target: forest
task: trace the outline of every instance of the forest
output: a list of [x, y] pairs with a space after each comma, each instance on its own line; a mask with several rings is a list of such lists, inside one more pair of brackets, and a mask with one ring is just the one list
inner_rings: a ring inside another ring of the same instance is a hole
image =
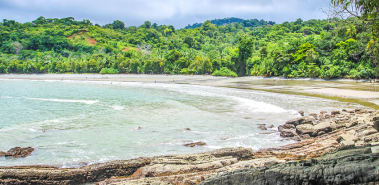
[[4, 19], [0, 27], [0, 73], [82, 73], [123, 74], [129, 73], [142, 74], [209, 74], [217, 76], [273, 76], [292, 77], [344, 78], [365, 79], [377, 77], [379, 73], [378, 56], [376, 52], [377, 43], [373, 43], [371, 36], [373, 28], [362, 23], [359, 18], [340, 19], [336, 18], [304, 21], [299, 19], [293, 22], [285, 22], [281, 24], [275, 24], [274, 22], [254, 19], [246, 20], [236, 18], [216, 19], [190, 25], [182, 29], [177, 29], [171, 25], [160, 25], [147, 21], [138, 27], [134, 26], [125, 27], [125, 23], [119, 20], [103, 26], [92, 23], [88, 20], [77, 21], [72, 17], [60, 19], [40, 17], [31, 22], [23, 23]]

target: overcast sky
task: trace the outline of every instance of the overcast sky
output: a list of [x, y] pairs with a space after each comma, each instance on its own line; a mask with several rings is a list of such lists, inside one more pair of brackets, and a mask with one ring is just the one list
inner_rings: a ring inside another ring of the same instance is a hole
[[30, 22], [36, 19], [40, 16], [47, 18], [58, 18], [73, 17], [77, 20], [89, 19], [92, 22], [102, 25], [113, 22], [115, 20], [120, 20], [124, 22], [126, 26], [138, 26], [147, 20], [160, 25], [173, 25], [177, 28], [181, 28], [187, 25], [217, 18], [235, 17], [246, 19], [263, 19], [267, 21], [273, 21], [277, 23], [281, 23], [287, 21], [295, 21], [298, 17], [304, 20], [315, 19], [323, 19], [328, 17], [320, 10], [322, 7], [326, 8], [331, 0], [0, 0], [0, 19], [16, 20], [18, 22]]

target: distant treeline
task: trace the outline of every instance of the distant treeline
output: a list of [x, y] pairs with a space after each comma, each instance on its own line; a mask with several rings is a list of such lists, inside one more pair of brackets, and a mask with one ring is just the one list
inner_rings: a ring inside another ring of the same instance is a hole
[[254, 20], [245, 20], [234, 18], [218, 19], [211, 21], [206, 21], [199, 27], [191, 29], [176, 29], [171, 25], [158, 25], [147, 21], [138, 27], [134, 26], [125, 27], [125, 23], [119, 20], [103, 26], [92, 23], [88, 20], [78, 21], [71, 17], [60, 19], [47, 19], [42, 16], [32, 22], [20, 23], [13, 20], [4, 20], [0, 26], [0, 73], [128, 73], [183, 74], [210, 74], [224, 76], [242, 76], [246, 75], [300, 77], [343, 78], [376, 78], [379, 72], [378, 59], [373, 49], [375, 45], [370, 40], [371, 27], [353, 18], [346, 20], [337, 19], [315, 20], [304, 21], [300, 19], [293, 22], [285, 22], [281, 24], [270, 22]]
[[[257, 27], [267, 25], [274, 25], [275, 23], [276, 22], [254, 19], [246, 20], [238, 18], [232, 17], [231, 18], [217, 19], [211, 20], [211, 23], [216, 25], [220, 26], [228, 24], [239, 24], [243, 26], [244, 27]], [[196, 28], [201, 27], [203, 23], [194, 23], [194, 24], [186, 26], [185, 28], [188, 29], [192, 29]]]

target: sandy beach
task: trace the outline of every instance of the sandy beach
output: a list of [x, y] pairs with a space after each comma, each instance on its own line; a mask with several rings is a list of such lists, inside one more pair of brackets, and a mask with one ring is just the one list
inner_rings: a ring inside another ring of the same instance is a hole
[[294, 94], [319, 97], [347, 102], [358, 103], [375, 109], [379, 109], [379, 83], [372, 83], [368, 80], [354, 80], [344, 79], [330, 80], [303, 78], [304, 79], [289, 79], [277, 77], [266, 78], [260, 77], [240, 77], [236, 78], [224, 77], [218, 77], [206, 75], [141, 75], [129, 74], [111, 75], [89, 74], [34, 74], [30, 75], [24, 74], [9, 74], [5, 75], [0, 75], [0, 80], [13, 79], [38, 80], [54, 80], [89, 81], [103, 81], [111, 83], [114, 82], [130, 82], [184, 84], [234, 88], [246, 89], [289, 94]]

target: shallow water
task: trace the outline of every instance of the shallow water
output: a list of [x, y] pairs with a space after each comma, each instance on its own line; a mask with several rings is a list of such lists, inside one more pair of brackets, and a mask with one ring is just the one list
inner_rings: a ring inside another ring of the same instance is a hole
[[[346, 103], [318, 98], [237, 89], [175, 84], [143, 83], [130, 82], [126, 83], [58, 81], [0, 80], [0, 151], [6, 151], [15, 146], [26, 147], [30, 146], [36, 149], [31, 156], [19, 159], [10, 159], [0, 158], [0, 166], [45, 164], [66, 167], [75, 167], [83, 165], [119, 159], [127, 159], [145, 156], [151, 156], [173, 154], [193, 153], [228, 147], [249, 147], [255, 150], [262, 148], [275, 147], [293, 142], [280, 139], [278, 133], [268, 134], [260, 133], [276, 131], [276, 127], [291, 119], [298, 117], [297, 111], [302, 110], [308, 113], [324, 110], [328, 111], [345, 108], [352, 108], [359, 105], [351, 104], [346, 107]], [[206, 142], [207, 146], [189, 148], [182, 144], [198, 141]], [[273, 124], [275, 128], [263, 131], [257, 129], [258, 124]], [[184, 128], [190, 128], [190, 131], [183, 131]]]

